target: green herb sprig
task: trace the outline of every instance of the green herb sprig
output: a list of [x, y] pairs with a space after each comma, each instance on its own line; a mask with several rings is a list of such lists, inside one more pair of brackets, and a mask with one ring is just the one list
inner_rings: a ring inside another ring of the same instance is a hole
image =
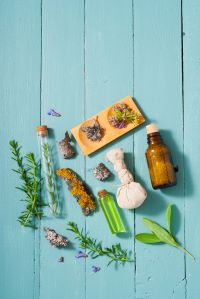
[[167, 210], [166, 211], [166, 215], [167, 225], [168, 229], [162, 227], [162, 226], [155, 222], [147, 218], [143, 218], [143, 223], [153, 232], [151, 233], [142, 233], [135, 235], [135, 239], [136, 239], [141, 242], [150, 244], [151, 243], [164, 243], [177, 248], [177, 249], [181, 250], [186, 254], [187, 254], [194, 259], [196, 258], [177, 242], [172, 234], [171, 229], [171, 204], [168, 204]]
[[[39, 174], [40, 167], [40, 163], [36, 161], [33, 153], [28, 153], [22, 158], [21, 152], [21, 148], [15, 140], [11, 140], [9, 143], [11, 148], [12, 156], [11, 158], [15, 161], [17, 165], [17, 169], [11, 169], [15, 172], [19, 174], [20, 179], [22, 182], [21, 186], [15, 187], [27, 195], [21, 201], [25, 203], [25, 210], [19, 215], [18, 220], [22, 226], [26, 227], [30, 227], [35, 229], [37, 228], [35, 224], [35, 218], [40, 219], [43, 215], [42, 206], [44, 206], [40, 199], [40, 186], [41, 180]], [[26, 164], [24, 166], [24, 159]]]
[[47, 181], [47, 192], [49, 193], [50, 201], [49, 206], [51, 210], [53, 215], [57, 215], [58, 213], [58, 203], [56, 195], [56, 189], [54, 181], [54, 179], [52, 171], [50, 156], [49, 151], [49, 145], [46, 143], [44, 143], [42, 147], [43, 154], [44, 160], [46, 166], [46, 170], [44, 169]]
[[120, 243], [117, 243], [111, 246], [112, 247], [107, 247], [103, 248], [101, 242], [99, 242], [95, 239], [90, 237], [89, 235], [84, 233], [83, 229], [79, 230], [77, 224], [73, 222], [69, 222], [68, 225], [69, 226], [68, 230], [73, 232], [76, 236], [75, 239], [79, 240], [80, 243], [79, 246], [84, 249], [87, 249], [88, 251], [87, 253], [94, 259], [100, 256], [105, 256], [110, 259], [110, 260], [107, 265], [108, 266], [113, 262], [119, 262], [123, 264], [123, 263], [128, 262], [134, 262], [130, 258], [128, 254], [128, 250], [123, 250], [121, 247]]

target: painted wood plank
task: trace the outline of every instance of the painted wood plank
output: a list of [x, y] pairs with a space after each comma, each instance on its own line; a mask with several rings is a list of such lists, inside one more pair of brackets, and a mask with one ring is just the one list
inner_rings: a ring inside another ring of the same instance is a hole
[[[135, 136], [134, 146], [136, 172], [137, 178], [144, 182], [148, 190], [148, 198], [146, 202], [136, 213], [136, 233], [147, 231], [142, 222], [143, 215], [165, 225], [165, 211], [167, 203], [170, 202], [176, 206], [173, 210], [172, 223], [173, 232], [175, 232], [180, 242], [184, 243], [184, 187], [183, 142], [182, 92], [181, 47], [181, 1], [148, 1], [134, 0], [134, 93], [136, 100], [140, 102], [145, 113], [150, 122], [156, 122], [161, 130], [162, 136], [171, 149], [174, 162], [179, 165], [178, 182], [176, 187], [171, 188], [161, 191], [153, 191], [151, 186], [145, 159], [145, 151], [147, 147], [145, 130], [141, 130]], [[136, 242], [136, 290], [137, 298], [150, 298], [154, 299], [161, 298], [185, 298], [185, 280], [184, 255], [177, 250], [166, 245], [157, 246], [151, 245], [146, 245]]]
[[196, 299], [200, 297], [200, 287], [198, 282], [198, 278], [200, 273], [199, 246], [200, 242], [199, 232], [200, 228], [199, 217], [199, 210], [200, 206], [199, 201], [199, 196], [200, 192], [199, 181], [200, 171], [198, 166], [200, 157], [199, 150], [200, 143], [199, 138], [199, 119], [200, 115], [199, 106], [199, 95], [200, 89], [199, 84], [200, 66], [199, 68], [200, 50], [199, 36], [200, 32], [200, 22], [199, 18], [200, 12], [200, 5], [199, 1], [183, 1], [183, 35], [184, 81], [184, 150], [185, 172], [185, 223], [186, 245], [192, 251], [196, 258], [195, 262], [187, 258], [186, 264], [187, 286], [187, 298]]
[[[83, 121], [84, 101], [84, 10], [83, 1], [76, 0], [68, 1], [62, 0], [56, 1], [50, 1], [44, 0], [42, 10], [42, 39], [43, 43], [42, 56], [42, 123], [52, 129], [52, 143], [54, 143], [54, 154], [55, 168], [64, 167], [69, 167], [78, 172], [84, 178], [84, 158], [77, 146], [77, 157], [70, 160], [64, 160], [55, 146], [58, 141], [64, 138], [65, 131], [68, 130], [76, 124], [78, 119]], [[50, 218], [42, 220], [41, 229], [40, 260], [40, 298], [70, 298], [77, 299], [84, 298], [85, 290], [85, 260], [75, 260], [75, 253], [76, 243], [73, 235], [66, 231], [68, 221], [72, 220], [76, 222], [81, 226], [84, 226], [85, 219], [76, 201], [69, 193], [65, 184], [58, 177], [58, 181], [60, 192], [60, 198], [63, 204], [63, 217], [60, 219]], [[44, 226], [48, 226], [67, 236], [70, 240], [71, 244], [70, 248], [59, 250], [50, 246], [44, 238], [43, 229]], [[47, 112], [50, 107], [61, 113], [61, 118], [47, 116]], [[59, 263], [58, 258], [63, 255], [65, 259], [64, 263]]]
[[8, 143], [11, 139], [15, 139], [23, 146], [22, 151], [24, 153], [32, 151], [36, 153], [37, 145], [34, 128], [35, 124], [39, 122], [40, 118], [40, 1], [36, 0], [18, 1], [0, 0], [0, 38], [1, 42], [0, 53], [0, 91], [1, 113], [1, 128], [0, 132], [1, 148], [0, 162], [1, 168], [1, 178], [0, 185], [1, 189], [0, 206], [0, 215], [1, 221], [0, 232], [1, 236], [0, 257], [1, 270], [0, 274], [1, 298], [8, 299], [22, 299], [33, 298], [35, 277], [34, 273], [35, 267], [35, 262], [34, 255], [35, 249], [34, 240], [35, 238], [34, 231], [28, 228], [22, 228], [17, 221], [17, 217], [23, 209], [23, 204], [19, 202], [22, 194], [13, 187], [20, 184], [17, 175], [10, 170], [16, 166], [10, 158], [10, 152]]
[[[85, 97], [86, 109], [85, 118], [89, 117], [127, 95], [133, 95], [133, 47], [132, 38], [133, 34], [132, 21], [132, 1], [103, 1], [86, 0], [85, 13], [85, 57], [86, 87], [86, 99]], [[127, 264], [123, 266], [117, 266], [112, 265], [107, 268], [107, 259], [102, 257], [95, 260], [87, 259], [86, 272], [86, 299], [94, 298], [98, 299], [103, 298], [135, 298], [134, 293], [134, 264]], [[114, 172], [112, 165], [105, 161], [105, 155], [108, 150], [114, 147], [123, 147], [126, 153], [126, 161], [129, 165], [129, 169], [133, 170], [133, 139], [132, 133], [114, 142], [87, 158], [86, 159], [86, 178], [96, 197], [98, 191], [104, 188], [115, 194], [119, 181], [115, 173], [112, 180], [102, 183], [96, 180], [93, 176], [91, 170], [95, 166], [102, 161]], [[103, 214], [99, 207], [97, 212], [92, 216], [87, 218], [87, 222], [86, 229], [92, 236], [100, 240], [106, 245], [110, 245], [116, 242], [120, 242], [123, 247], [133, 251], [133, 245], [134, 211], [119, 210], [129, 230], [128, 234], [117, 236], [111, 235], [107, 224]], [[95, 274], [91, 270], [92, 265], [101, 266], [101, 271]]]

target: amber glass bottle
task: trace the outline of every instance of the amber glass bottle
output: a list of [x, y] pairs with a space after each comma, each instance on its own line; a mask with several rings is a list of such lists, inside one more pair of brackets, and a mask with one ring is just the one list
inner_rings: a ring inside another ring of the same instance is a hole
[[176, 183], [176, 176], [169, 149], [168, 148], [164, 143], [156, 125], [155, 124], [151, 124], [146, 127], [147, 131], [147, 133], [148, 147], [146, 151], [146, 157], [150, 175], [152, 186], [154, 189], [163, 188], [175, 185]]

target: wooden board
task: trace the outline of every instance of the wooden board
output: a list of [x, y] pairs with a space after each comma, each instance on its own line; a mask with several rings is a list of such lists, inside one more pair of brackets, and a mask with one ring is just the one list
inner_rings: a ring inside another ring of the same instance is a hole
[[[135, 103], [131, 97], [127, 96], [113, 104], [97, 114], [91, 117], [77, 126], [71, 129], [72, 133], [82, 150], [85, 155], [88, 155], [92, 153], [101, 148], [109, 143], [125, 134], [142, 124], [145, 120], [143, 116]], [[128, 124], [127, 127], [120, 129], [114, 127], [110, 124], [109, 119], [111, 115], [111, 110], [114, 105], [120, 104], [121, 103], [127, 104], [127, 106], [137, 113], [139, 119], [136, 123], [132, 124]], [[90, 141], [82, 130], [82, 128], [91, 124], [97, 118], [103, 132], [103, 136], [100, 141]]]

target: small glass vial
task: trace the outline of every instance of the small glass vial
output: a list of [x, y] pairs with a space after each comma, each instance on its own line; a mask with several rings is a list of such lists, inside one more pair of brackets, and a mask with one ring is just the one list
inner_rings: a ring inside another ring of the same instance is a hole
[[125, 226], [124, 225], [121, 219], [114, 200], [111, 194], [109, 194], [106, 190], [102, 190], [98, 192], [98, 198], [99, 202], [104, 214], [110, 229], [112, 234], [120, 233], [122, 232], [126, 232]]
[[159, 132], [156, 124], [151, 124], [146, 127], [147, 131], [148, 149], [147, 147], [146, 153], [146, 157], [150, 176], [151, 180], [152, 186], [155, 189], [168, 187], [172, 186], [176, 184], [176, 176], [174, 168], [172, 161], [170, 152], [168, 148], [163, 142], [162, 138]]
[[43, 125], [39, 126], [36, 127], [36, 128], [38, 139], [40, 150], [41, 159], [42, 169], [44, 175], [46, 191], [48, 198], [48, 204], [52, 214], [55, 216], [58, 216], [60, 211], [59, 210], [59, 203], [57, 191], [56, 186], [55, 178], [52, 160], [52, 155], [50, 149], [50, 147], [48, 141], [48, 130], [47, 126]]

